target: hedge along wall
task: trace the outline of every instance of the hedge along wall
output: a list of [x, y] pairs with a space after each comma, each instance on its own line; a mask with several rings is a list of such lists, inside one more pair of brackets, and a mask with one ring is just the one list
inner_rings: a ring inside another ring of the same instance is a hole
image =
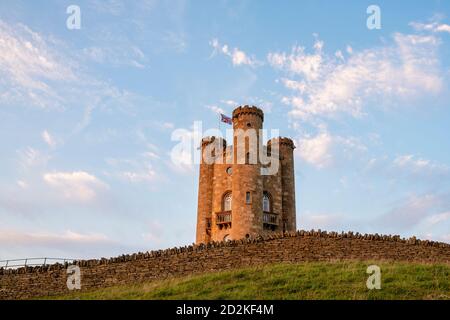
[[[413, 239], [402, 239], [398, 236], [365, 235], [349, 233], [328, 233], [320, 231], [298, 231], [294, 233], [279, 234], [237, 241], [209, 243], [205, 245], [196, 245], [122, 256], [109, 259], [75, 261], [81, 270], [81, 290], [86, 291], [115, 285], [130, 284], [159, 279], [217, 271], [282, 262], [297, 263], [309, 261], [362, 260], [420, 262], [450, 264], [450, 244]], [[12, 270], [0, 269], [0, 299], [26, 299], [70, 293], [67, 287], [67, 265], [58, 264], [44, 267], [30, 267]]]

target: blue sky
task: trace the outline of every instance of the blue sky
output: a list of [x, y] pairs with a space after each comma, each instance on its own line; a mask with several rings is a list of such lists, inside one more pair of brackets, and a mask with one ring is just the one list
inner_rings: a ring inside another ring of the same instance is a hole
[[[186, 163], [186, 156], [173, 157], [172, 151], [178, 142], [170, 139], [176, 129], [191, 130], [195, 121], [201, 121], [204, 129], [219, 127], [218, 111], [230, 115], [236, 105], [253, 103], [265, 111], [265, 129], [280, 129], [280, 134], [294, 138], [296, 147], [297, 228], [396, 234], [450, 242], [450, 142], [449, 138], [450, 3], [445, 1], [346, 1], [344, 5], [335, 1], [143, 1], [108, 0], [102, 1], [35, 1], [3, 0], [0, 6], [0, 259], [49, 256], [73, 258], [98, 257], [189, 244], [195, 240], [198, 165]], [[81, 30], [69, 30], [66, 26], [68, 5], [78, 5], [81, 11]], [[381, 8], [381, 29], [368, 30], [366, 9], [373, 3]]]

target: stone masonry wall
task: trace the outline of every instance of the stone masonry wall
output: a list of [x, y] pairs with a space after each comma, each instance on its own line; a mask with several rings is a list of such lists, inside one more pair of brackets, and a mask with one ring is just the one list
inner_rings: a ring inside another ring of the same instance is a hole
[[[383, 261], [387, 260], [450, 264], [450, 244], [413, 239], [402, 239], [398, 236], [366, 235], [347, 233], [324, 232], [320, 231], [300, 231], [282, 234], [272, 234], [262, 237], [225, 242], [212, 242], [205, 244], [127, 255], [109, 259], [76, 261], [76, 265], [80, 266], [82, 290], [84, 291], [116, 285], [129, 284], [188, 275], [282, 262], [295, 263], [311, 261], [360, 260]], [[0, 269], [0, 299], [25, 299], [64, 294], [69, 292], [66, 286], [67, 276], [66, 271], [67, 265], [55, 265], [43, 267], [32, 267], [13, 270]]]

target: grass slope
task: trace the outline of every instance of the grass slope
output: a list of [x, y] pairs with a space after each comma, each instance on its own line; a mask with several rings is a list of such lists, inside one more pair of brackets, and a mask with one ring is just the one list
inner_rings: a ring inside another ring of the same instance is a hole
[[[328, 262], [324, 263], [278, 264], [236, 270], [139, 284], [126, 286], [118, 286], [90, 292], [80, 292], [60, 297], [59, 299], [233, 299], [450, 299], [450, 265], [439, 265], [383, 262]], [[381, 267], [382, 290], [367, 290], [366, 283], [368, 276], [366, 269], [370, 264], [375, 264]]]

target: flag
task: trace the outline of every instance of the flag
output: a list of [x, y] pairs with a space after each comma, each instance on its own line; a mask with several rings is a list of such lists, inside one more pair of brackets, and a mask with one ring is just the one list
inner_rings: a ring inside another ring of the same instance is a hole
[[228, 124], [232, 125], [232, 120], [231, 118], [226, 116], [222, 114], [221, 115], [221, 121]]

